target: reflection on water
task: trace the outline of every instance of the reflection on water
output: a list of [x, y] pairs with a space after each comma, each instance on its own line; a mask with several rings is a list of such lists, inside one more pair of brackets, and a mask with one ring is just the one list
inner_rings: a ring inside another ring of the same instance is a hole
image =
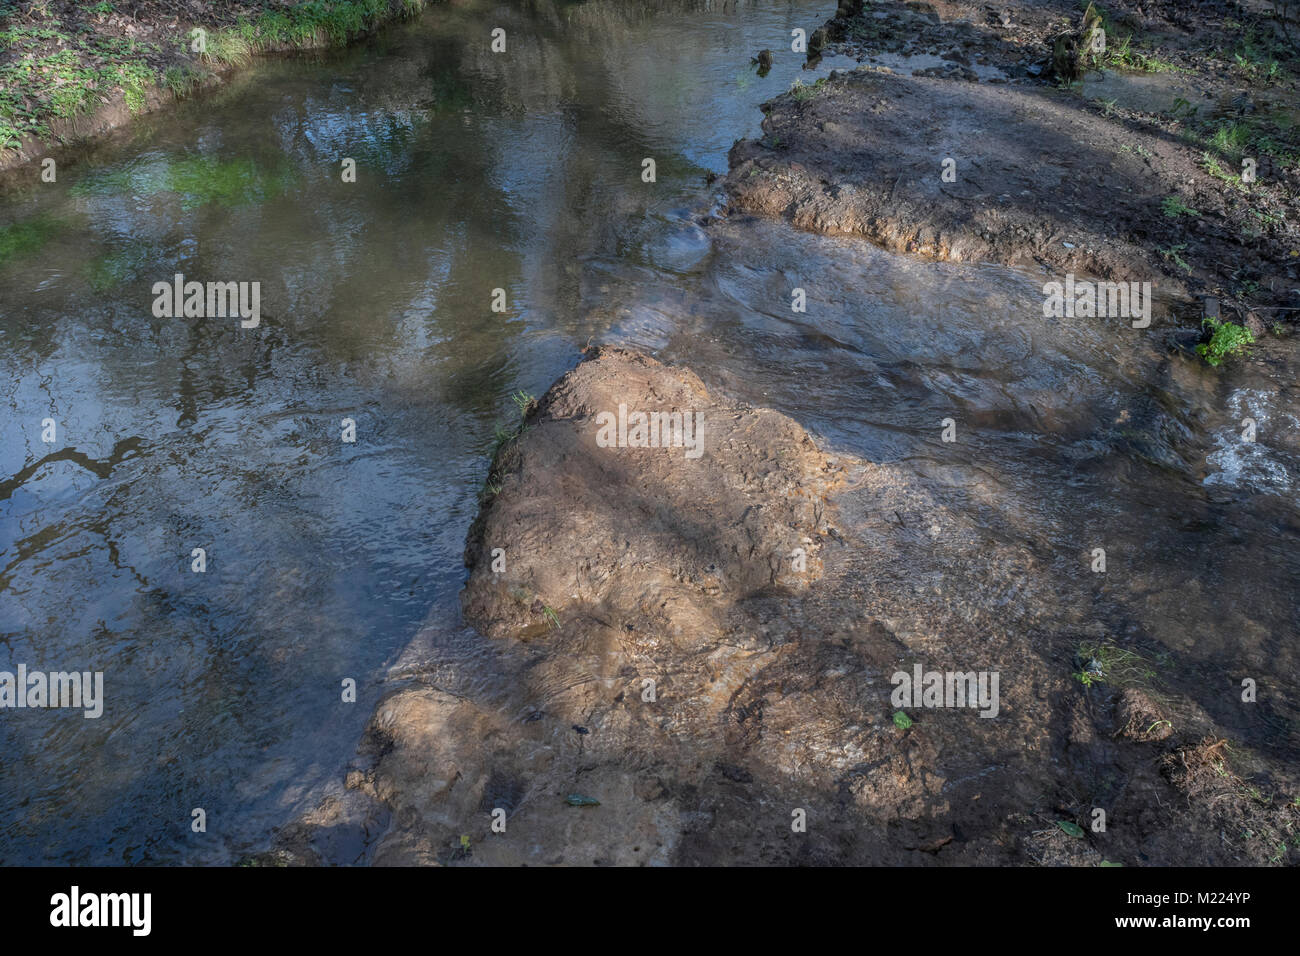
[[[455, 615], [464, 534], [473, 516], [494, 427], [518, 387], [538, 393], [575, 361], [584, 284], [591, 276], [645, 270], [664, 277], [698, 266], [709, 242], [681, 210], [700, 203], [705, 172], [722, 170], [730, 143], [757, 128], [757, 105], [801, 72], [791, 53], [760, 81], [748, 61], [759, 48], [788, 46], [789, 30], [824, 18], [826, 2], [607, 4], [443, 7], [338, 57], [263, 63], [221, 92], [140, 122], [122, 138], [63, 168], [56, 186], [11, 188], [0, 211], [0, 361], [8, 393], [0, 456], [0, 668], [104, 670], [109, 706], [97, 722], [63, 711], [0, 714], [0, 861], [215, 862], [258, 848], [312, 784], [337, 775], [380, 691], [376, 679], [429, 613]], [[154, 319], [151, 286], [178, 273], [202, 281], [260, 281], [263, 323], [242, 331], [237, 321]], [[489, 53], [489, 32], [508, 29], [508, 56]], [[361, 686], [356, 705], [339, 703], [344, 677]], [[194, 807], [207, 810], [208, 834], [189, 832]], [[657, 184], [640, 181], [645, 157], [657, 160]], [[191, 571], [192, 549], [206, 549], [206, 572]], [[342, 419], [356, 421], [357, 442], [341, 441]], [[507, 312], [491, 311], [493, 289], [505, 289]], [[42, 442], [43, 419], [56, 421], [56, 441]], [[356, 160], [356, 182], [344, 182], [343, 159]]]
[[[516, 388], [540, 394], [592, 338], [655, 348], [736, 395], [790, 413], [831, 444], [876, 459], [908, 461], [980, 515], [986, 533], [1035, 541], [1069, 577], [1094, 541], [1150, 556], [1105, 598], [1106, 613], [1212, 667], [1224, 658], [1228, 633], [1262, 635], [1253, 651], [1264, 675], [1295, 673], [1295, 478], [1300, 461], [1293, 369], [1243, 368], [1218, 378], [1168, 356], [1148, 337], [1094, 323], [1042, 320], [1040, 279], [1010, 270], [925, 264], [770, 224], [706, 221], [714, 197], [705, 175], [723, 171], [731, 142], [758, 129], [758, 104], [802, 74], [789, 31], [823, 22], [833, 2], [603, 3], [441, 7], [340, 56], [261, 64], [221, 92], [141, 123], [62, 172], [56, 187], [11, 189], [0, 209], [0, 358], [10, 411], [0, 436], [0, 667], [104, 670], [108, 704], [97, 722], [68, 711], [0, 712], [0, 862], [226, 862], [259, 847], [321, 781], [338, 777], [382, 688], [378, 680], [427, 616], [456, 620], [464, 534], [474, 514], [494, 429]], [[236, 320], [154, 319], [150, 288], [179, 272], [191, 279], [261, 282], [263, 324], [243, 331]], [[1271, 706], [1285, 728], [1273, 745], [1295, 748], [1295, 701], [1280, 687]], [[1269, 424], [1252, 452], [1230, 445], [1245, 413]], [[491, 683], [490, 651], [461, 635], [459, 673], [479, 654]], [[938, 440], [941, 419], [961, 422], [960, 457]], [[758, 79], [749, 58], [765, 46], [778, 53], [772, 74]], [[361, 688], [356, 705], [340, 704], [340, 681], [352, 676]], [[1231, 714], [1214, 714], [1249, 741], [1260, 734]], [[507, 28], [508, 54], [488, 51], [492, 27]], [[1222, 590], [1259, 584], [1225, 613]], [[790, 289], [808, 290], [808, 313], [790, 311]], [[207, 810], [208, 834], [189, 832], [194, 807]], [[206, 572], [191, 571], [192, 549], [206, 549]], [[641, 181], [643, 159], [655, 159], [658, 182]], [[342, 419], [355, 421], [357, 442], [341, 441]], [[1231, 621], [1231, 632], [1207, 634], [1206, 622]], [[492, 311], [493, 290], [505, 290], [506, 312]], [[356, 160], [356, 182], [343, 179], [343, 159]], [[53, 444], [40, 436], [47, 417], [58, 426]]]

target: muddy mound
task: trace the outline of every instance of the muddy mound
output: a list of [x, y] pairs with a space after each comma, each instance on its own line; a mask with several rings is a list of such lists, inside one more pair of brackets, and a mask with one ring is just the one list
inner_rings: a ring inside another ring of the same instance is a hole
[[[723, 788], [736, 800], [755, 782], [756, 770], [745, 766], [759, 715], [746, 716], [740, 690], [798, 637], [800, 597], [822, 574], [821, 550], [834, 534], [826, 497], [844, 482], [845, 465], [822, 453], [797, 423], [772, 411], [749, 408], [710, 394], [695, 375], [619, 349], [601, 349], [558, 382], [529, 413], [518, 433], [497, 452], [482, 513], [471, 531], [465, 558], [472, 571], [461, 599], [466, 621], [499, 643], [506, 695], [491, 706], [424, 685], [403, 690], [380, 705], [363, 748], [376, 762], [350, 782], [393, 808], [394, 824], [376, 855], [376, 862], [674, 862], [682, 830], [701, 815], [700, 792]], [[766, 811], [773, 840], [790, 836], [791, 805]], [[490, 831], [493, 810], [506, 833]], [[734, 814], [751, 819], [756, 805]]]
[[606, 349], [560, 381], [526, 422], [523, 435], [502, 451], [495, 466], [496, 492], [472, 532], [465, 559], [472, 572], [462, 598], [466, 619], [491, 636], [542, 637], [562, 621], [613, 627], [620, 635], [668, 631], [676, 641], [707, 642], [717, 625], [716, 608], [771, 588], [800, 590], [819, 575], [826, 495], [842, 478], [842, 468], [820, 452], [796, 422], [769, 410], [747, 409], [710, 396], [693, 372], [668, 368], [640, 354]]
[[[1214, 722], [1175, 695], [1157, 694], [1139, 656], [1109, 642], [1074, 660], [1080, 637], [1109, 638], [1089, 590], [1054, 577], [1035, 547], [999, 517], [997, 496], [975, 482], [960, 506], [945, 503], [944, 488], [905, 463], [879, 465], [826, 453], [790, 418], [711, 394], [696, 375], [633, 352], [604, 347], [555, 384], [498, 448], [466, 550], [465, 625], [432, 618], [390, 679], [397, 687], [377, 706], [346, 787], [281, 835], [273, 861], [369, 860], [381, 864], [1072, 864], [1273, 863], [1300, 810], [1255, 795], [1292, 792], [1293, 780], [1243, 750], [1193, 757]], [[1257, 840], [1220, 839], [1224, 821], [1248, 820]]]

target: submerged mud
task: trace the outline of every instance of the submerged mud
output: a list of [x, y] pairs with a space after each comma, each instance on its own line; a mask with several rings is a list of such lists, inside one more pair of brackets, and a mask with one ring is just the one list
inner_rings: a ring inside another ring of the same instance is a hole
[[[1026, 864], [1218, 864], [1267, 862], [1296, 825], [1294, 768], [1229, 746], [1194, 699], [1126, 683], [1125, 658], [1105, 656], [1106, 683], [1087, 690], [1069, 673], [1062, 643], [1107, 637], [1086, 588], [1061, 588], [1036, 543], [981, 535], [984, 508], [954, 511], [914, 469], [828, 453], [787, 417], [709, 392], [693, 373], [620, 348], [600, 348], [553, 386], [498, 453], [465, 554], [471, 575], [461, 597], [466, 621], [491, 644], [500, 681], [488, 688], [458, 666], [446, 622], [432, 621], [394, 676], [402, 683], [378, 705], [344, 792], [283, 833], [266, 862], [316, 862], [327, 858], [334, 828], [366, 829], [372, 863], [549, 864]], [[681, 447], [607, 447], [600, 426], [622, 404], [632, 411], [697, 413], [704, 453], [692, 461]], [[972, 697], [899, 695], [900, 675], [969, 674]], [[1275, 799], [1263, 800], [1235, 774], [1242, 761], [1267, 774]]]

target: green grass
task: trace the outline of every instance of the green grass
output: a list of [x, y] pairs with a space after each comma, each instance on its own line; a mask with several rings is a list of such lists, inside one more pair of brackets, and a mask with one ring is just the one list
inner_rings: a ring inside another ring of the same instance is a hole
[[[97, 109], [105, 98], [120, 94], [128, 110], [136, 114], [146, 107], [149, 89], [159, 87], [182, 97], [198, 82], [189, 65], [173, 65], [162, 71], [154, 67], [164, 48], [157, 42], [97, 35], [88, 23], [64, 22], [52, 11], [39, 26], [5, 17], [13, 5], [0, 1], [0, 52], [7, 54], [0, 68], [0, 151], [17, 148], [27, 136], [46, 141], [52, 140], [56, 123]], [[242, 19], [230, 28], [208, 30], [200, 61], [238, 66], [246, 65], [256, 54], [267, 50], [343, 44], [396, 16], [415, 14], [425, 6], [426, 0], [309, 0], [291, 7], [268, 10], [251, 19]], [[78, 4], [93, 19], [115, 11], [110, 0]], [[191, 56], [189, 37], [178, 32], [162, 41]]]
[[[1106, 49], [1097, 55], [1088, 50], [1081, 53], [1085, 60], [1098, 67], [1109, 67], [1149, 73], [1189, 72], [1173, 63], [1144, 48], [1136, 48], [1133, 44], [1135, 21], [1126, 18], [1122, 23], [1116, 23], [1105, 9], [1087, 0], [1080, 0], [1078, 7], [1084, 11], [1083, 25], [1086, 32], [1094, 22], [1106, 33]], [[1086, 34], [1082, 41], [1088, 42]]]
[[1245, 26], [1233, 53], [1232, 60], [1239, 70], [1252, 81], [1272, 85], [1282, 80], [1284, 71], [1278, 57], [1285, 59], [1292, 55], [1290, 50], [1276, 42], [1263, 40], [1257, 35], [1255, 25]]
[[518, 413], [518, 420], [512, 427], [499, 423], [495, 425], [491, 455], [492, 461], [484, 485], [479, 494], [480, 505], [484, 505], [500, 492], [507, 467], [507, 452], [510, 446], [528, 431], [526, 420], [536, 407], [538, 400], [533, 396], [521, 390], [510, 395]]
[[1209, 145], [1222, 154], [1238, 161], [1242, 158], [1246, 147], [1250, 141], [1250, 128], [1244, 123], [1238, 122], [1219, 126], [1207, 141]]
[[[340, 46], [392, 18], [394, 12], [390, 0], [308, 0], [290, 8], [267, 11], [251, 19], [242, 17], [234, 26], [210, 33], [204, 58], [209, 61], [237, 66], [247, 63], [258, 53], [283, 48], [306, 48], [320, 46]], [[426, 0], [402, 0], [398, 15], [412, 15], [424, 7]]]
[[256, 51], [253, 45], [239, 32], [238, 27], [230, 30], [217, 31], [206, 38], [201, 56], [207, 62], [214, 62], [239, 67], [250, 63]]
[[1100, 61], [1107, 66], [1141, 72], [1152, 73], [1186, 72], [1171, 61], [1132, 46], [1132, 36], [1126, 36], [1118, 47], [1112, 47], [1108, 39], [1107, 49]]
[[1203, 150], [1202, 165], [1213, 175], [1231, 182], [1235, 179], [1241, 186], [1239, 177], [1215, 163], [1213, 168], [1208, 158], [1215, 153], [1233, 167], [1240, 167], [1243, 159], [1249, 157], [1257, 160], [1265, 154], [1286, 170], [1300, 166], [1300, 141], [1292, 127], [1271, 127], [1258, 120], [1246, 120], [1227, 123], [1205, 124], [1199, 127], [1189, 126], [1181, 134], [1189, 145], [1201, 144]]
[[178, 98], [188, 94], [197, 84], [199, 80], [198, 75], [190, 68], [183, 66], [170, 66], [163, 72], [162, 84], [170, 90]]
[[1219, 367], [1228, 358], [1244, 355], [1255, 340], [1249, 329], [1234, 323], [1222, 321], [1213, 317], [1208, 317], [1202, 321], [1203, 327], [1214, 330], [1210, 341], [1196, 345], [1196, 351], [1211, 367]]
[[1086, 687], [1107, 683], [1117, 687], [1146, 687], [1153, 683], [1157, 673], [1154, 663], [1132, 651], [1122, 648], [1110, 641], [1087, 642], [1079, 646], [1078, 659], [1082, 668], [1072, 676]]

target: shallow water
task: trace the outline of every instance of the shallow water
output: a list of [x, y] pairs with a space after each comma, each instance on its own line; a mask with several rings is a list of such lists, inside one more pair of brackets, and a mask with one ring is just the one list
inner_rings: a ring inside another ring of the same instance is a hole
[[[1244, 639], [1266, 675], [1296, 672], [1296, 482], [1300, 461], [1294, 364], [1280, 356], [1214, 374], [1166, 350], [1160, 337], [1101, 320], [1043, 320], [1041, 278], [1008, 269], [928, 264], [766, 223], [708, 219], [717, 198], [706, 174], [724, 172], [730, 143], [758, 131], [758, 104], [806, 74], [788, 47], [790, 29], [820, 25], [834, 4], [766, 1], [748, 4], [600, 3], [528, 10], [485, 4], [440, 7], [345, 54], [263, 63], [221, 91], [140, 123], [62, 171], [56, 186], [13, 188], [4, 196], [0, 224], [23, 224], [23, 244], [0, 264], [0, 359], [11, 410], [0, 434], [0, 668], [104, 670], [108, 702], [98, 721], [65, 711], [0, 711], [0, 862], [227, 862], [256, 849], [348, 761], [393, 661], [426, 619], [456, 621], [464, 535], [475, 513], [496, 423], [510, 421], [514, 391], [541, 394], [591, 340], [637, 344], [691, 365], [711, 384], [792, 415], [830, 445], [876, 460], [908, 462], [984, 519], [984, 533], [1032, 540], [1071, 579], [1096, 543], [1131, 556], [1120, 592], [1100, 597], [1099, 615], [1186, 656], [1188, 682], [1220, 672]], [[180, 271], [188, 278], [261, 281], [263, 322], [153, 318], [151, 285]], [[1265, 727], [1224, 709], [1213, 715], [1253, 744], [1291, 754], [1297, 746], [1293, 690], [1277, 687]], [[494, 682], [490, 649], [466, 636], [456, 648], [458, 670]], [[765, 46], [778, 53], [771, 75], [757, 78], [749, 58]], [[1233, 439], [1246, 415], [1261, 423], [1250, 449]], [[340, 681], [351, 676], [360, 686], [356, 704], [340, 704]], [[507, 29], [508, 54], [488, 52], [492, 27]], [[808, 291], [807, 313], [790, 311], [794, 286]], [[207, 834], [189, 831], [194, 807], [207, 811]], [[207, 549], [207, 571], [191, 572], [191, 549]], [[941, 421], [958, 422], [958, 443], [941, 442]], [[341, 159], [356, 159], [357, 182], [341, 181]], [[645, 157], [657, 161], [657, 183], [640, 180]], [[357, 442], [341, 441], [342, 419], [356, 422]], [[507, 311], [492, 312], [493, 289], [505, 289]], [[56, 441], [41, 442], [44, 418], [57, 422]]]

